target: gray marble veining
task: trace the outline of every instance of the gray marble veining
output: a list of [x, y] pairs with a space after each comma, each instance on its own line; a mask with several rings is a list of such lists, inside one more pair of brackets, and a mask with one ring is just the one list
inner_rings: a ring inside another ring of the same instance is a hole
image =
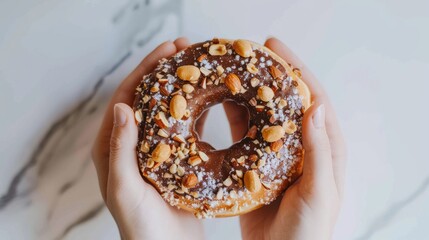
[[398, 213], [406, 208], [411, 204], [412, 204], [414, 200], [420, 196], [426, 191], [428, 191], [429, 187], [429, 176], [424, 179], [424, 180], [417, 188], [408, 195], [403, 197], [403, 199], [397, 202], [390, 206], [370, 223], [368, 225], [368, 229], [359, 237], [355, 240], [362, 240], [371, 239], [377, 231], [381, 230], [389, 224]]

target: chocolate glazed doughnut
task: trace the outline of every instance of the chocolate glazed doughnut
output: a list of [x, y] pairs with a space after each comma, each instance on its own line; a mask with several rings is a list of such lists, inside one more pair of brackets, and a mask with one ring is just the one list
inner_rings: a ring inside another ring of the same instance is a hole
[[[142, 176], [156, 188], [164, 199], [172, 205], [192, 212], [199, 218], [234, 216], [248, 212], [274, 201], [291, 184], [299, 177], [302, 171], [303, 151], [301, 137], [303, 113], [310, 106], [310, 91], [302, 80], [299, 69], [295, 69], [266, 47], [244, 40], [213, 39], [213, 40], [195, 44], [167, 59], [162, 59], [157, 67], [152, 73], [145, 76], [137, 89], [134, 106], [135, 116], [139, 129], [137, 153]], [[248, 109], [249, 115], [249, 130], [244, 138], [227, 149], [217, 150], [207, 143], [200, 141], [194, 127], [196, 121], [203, 112], [212, 106], [228, 100], [232, 100]]]

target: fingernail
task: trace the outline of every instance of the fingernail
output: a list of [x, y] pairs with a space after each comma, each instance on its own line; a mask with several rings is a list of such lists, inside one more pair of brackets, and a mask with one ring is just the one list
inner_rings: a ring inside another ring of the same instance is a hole
[[271, 39], [269, 38], [273, 38], [277, 39], [274, 35], [268, 34], [266, 38], [266, 40]]
[[313, 125], [318, 129], [323, 128], [325, 124], [325, 108], [324, 104], [321, 104], [317, 109], [313, 115], [312, 119], [313, 121]]
[[119, 104], [115, 104], [114, 107], [114, 125], [117, 126], [124, 126], [126, 122], [126, 114], [122, 108], [121, 108]]

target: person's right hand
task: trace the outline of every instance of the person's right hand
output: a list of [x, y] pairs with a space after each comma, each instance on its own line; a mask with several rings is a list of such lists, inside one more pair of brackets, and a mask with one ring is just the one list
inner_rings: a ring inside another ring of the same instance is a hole
[[[312, 94], [313, 105], [304, 113], [303, 128], [303, 143], [305, 151], [303, 174], [292, 186], [287, 189], [283, 197], [269, 205], [244, 215], [240, 217], [240, 221], [243, 239], [297, 239], [301, 240], [326, 239], [331, 238], [339, 210], [343, 189], [346, 155], [345, 144], [332, 106], [327, 96], [315, 78], [300, 60], [285, 45], [275, 38], [271, 38], [266, 41], [265, 46], [272, 50], [289, 63], [301, 70], [303, 79], [309, 87]], [[242, 121], [247, 118], [247, 111], [229, 102], [225, 102], [224, 106], [231, 128], [234, 142], [240, 140], [247, 130], [247, 122]]]

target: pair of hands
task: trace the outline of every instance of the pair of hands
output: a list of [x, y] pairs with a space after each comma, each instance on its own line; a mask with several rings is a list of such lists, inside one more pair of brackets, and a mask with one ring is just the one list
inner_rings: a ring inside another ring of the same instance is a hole
[[[135, 149], [138, 130], [134, 120], [134, 114], [131, 108], [134, 98], [134, 91], [144, 75], [150, 73], [158, 63], [159, 59], [169, 57], [190, 45], [186, 38], [180, 38], [172, 42], [168, 41], [160, 45], [144, 59], [130, 75], [121, 83], [110, 102], [101, 127], [93, 148], [93, 159], [97, 172], [102, 196], [117, 224], [122, 239], [204, 239], [202, 222], [189, 213], [172, 207], [166, 203], [152, 186], [144, 181], [140, 175]], [[309, 86], [314, 104], [305, 113], [303, 123], [303, 142], [305, 150], [305, 157], [302, 177], [286, 190], [285, 194], [273, 203], [247, 214], [240, 216], [240, 222], [243, 239], [329, 239], [332, 235], [342, 198], [346, 156], [344, 141], [333, 109], [328, 98], [316, 79], [298, 58], [281, 42], [273, 37], [265, 41], [265, 45], [294, 66], [301, 69], [303, 79]], [[233, 103], [225, 102], [224, 106], [230, 125], [234, 142], [240, 140], [247, 130], [246, 112]], [[202, 125], [195, 126], [201, 133]], [[201, 124], [205, 121], [197, 121]]]

